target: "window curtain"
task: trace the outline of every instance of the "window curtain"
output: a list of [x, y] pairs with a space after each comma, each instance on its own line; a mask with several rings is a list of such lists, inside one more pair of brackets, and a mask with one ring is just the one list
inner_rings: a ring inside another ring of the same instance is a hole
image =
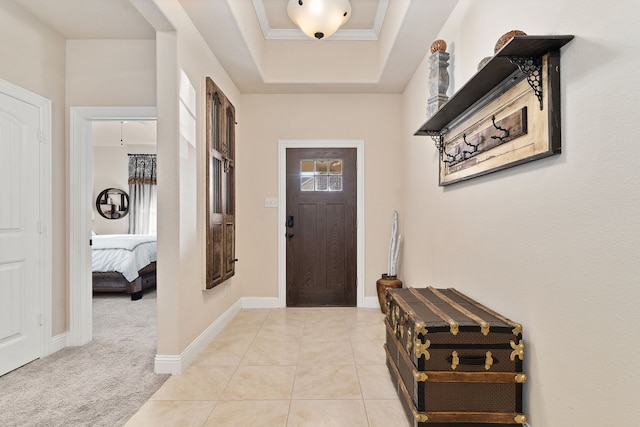
[[130, 204], [129, 215], [129, 234], [157, 234], [157, 163], [155, 154], [129, 154], [129, 177], [128, 181], [129, 185]]

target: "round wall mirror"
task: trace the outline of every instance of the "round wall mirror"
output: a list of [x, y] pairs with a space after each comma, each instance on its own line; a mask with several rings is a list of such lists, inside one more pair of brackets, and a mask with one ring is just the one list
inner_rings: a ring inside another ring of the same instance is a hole
[[114, 188], [109, 188], [101, 191], [96, 200], [96, 209], [101, 216], [107, 219], [120, 219], [127, 215], [129, 208], [129, 196], [125, 191]]

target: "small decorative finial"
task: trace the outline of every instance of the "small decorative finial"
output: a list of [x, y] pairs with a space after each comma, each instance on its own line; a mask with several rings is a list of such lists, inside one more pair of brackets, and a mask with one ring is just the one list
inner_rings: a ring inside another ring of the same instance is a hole
[[439, 51], [445, 51], [447, 47], [447, 45], [445, 41], [441, 39], [436, 39], [431, 45], [430, 50], [432, 54]]
[[484, 57], [479, 63], [477, 67], [477, 69], [478, 71], [486, 65], [493, 57], [491, 56], [486, 56], [488, 57]]
[[528, 35], [524, 32], [520, 30], [512, 30], [502, 35], [498, 40], [494, 48], [494, 54], [498, 52], [505, 45], [515, 36], [524, 36]]

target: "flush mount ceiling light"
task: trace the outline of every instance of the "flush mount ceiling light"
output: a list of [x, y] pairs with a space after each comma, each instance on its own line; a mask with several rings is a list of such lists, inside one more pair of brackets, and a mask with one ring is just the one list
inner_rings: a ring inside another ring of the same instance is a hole
[[287, 11], [290, 18], [307, 36], [318, 39], [328, 38], [351, 17], [351, 6], [349, 0], [289, 0]]

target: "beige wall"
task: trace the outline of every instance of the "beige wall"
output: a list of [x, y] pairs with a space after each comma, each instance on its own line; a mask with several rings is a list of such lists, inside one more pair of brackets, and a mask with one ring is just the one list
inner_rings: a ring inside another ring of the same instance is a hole
[[66, 241], [67, 237], [66, 212], [67, 201], [66, 194], [65, 170], [66, 160], [64, 95], [65, 87], [65, 42], [63, 38], [41, 24], [10, 1], [1, 0], [0, 8], [0, 78], [36, 93], [52, 101], [52, 179], [51, 183], [53, 195], [51, 211], [52, 215], [52, 315], [51, 334], [55, 336], [65, 331], [67, 323], [67, 276]]
[[67, 81], [66, 100], [68, 106], [154, 106], [156, 102], [156, 85], [155, 40], [67, 40], [66, 83]]
[[[236, 276], [226, 283], [211, 290], [203, 291], [205, 238], [204, 228], [205, 170], [205, 77], [210, 76], [233, 103], [238, 113], [242, 111], [240, 94], [234, 84], [196, 31], [177, 1], [158, 2], [160, 11], [169, 18], [176, 31], [162, 31], [157, 34], [158, 70], [158, 216], [158, 355], [178, 355], [241, 297], [241, 288]], [[197, 117], [197, 142], [195, 148], [188, 145], [181, 155], [179, 134], [178, 93], [180, 70], [184, 71], [196, 91]]]
[[399, 125], [401, 121], [401, 97], [397, 95], [362, 95], [311, 94], [307, 95], [244, 95], [242, 113], [238, 118], [237, 171], [237, 213], [238, 229], [237, 256], [240, 260], [237, 267], [237, 279], [242, 282], [244, 296], [278, 296], [277, 256], [278, 238], [278, 224], [277, 209], [263, 207], [265, 197], [278, 197], [278, 139], [363, 139], [365, 149], [365, 240], [366, 244], [365, 277], [360, 280], [365, 286], [365, 296], [375, 296], [375, 282], [386, 269], [386, 259], [393, 209], [400, 210], [402, 193], [400, 164], [402, 157], [401, 135]]
[[637, 110], [640, 85], [632, 72], [638, 68], [639, 32], [626, 30], [637, 26], [640, 10], [634, 0], [605, 3], [593, 0], [540, 1], [533, 5], [503, 0], [461, 1], [439, 35], [450, 45], [453, 88], [460, 87], [475, 72], [478, 61], [492, 53], [495, 41], [506, 31], [519, 28], [530, 34], [573, 34], [577, 37], [562, 50], [561, 73], [562, 154], [445, 188], [438, 187], [437, 155], [431, 138], [410, 136], [424, 121], [428, 66], [423, 62], [404, 95], [404, 230], [406, 236], [402, 278], [413, 286], [455, 287], [523, 324], [526, 347], [524, 364], [530, 377], [524, 394], [531, 427], [634, 425], [639, 417], [640, 374], [633, 354], [639, 353], [640, 295], [640, 244], [640, 192], [637, 188], [640, 153], [634, 133], [639, 124]]

